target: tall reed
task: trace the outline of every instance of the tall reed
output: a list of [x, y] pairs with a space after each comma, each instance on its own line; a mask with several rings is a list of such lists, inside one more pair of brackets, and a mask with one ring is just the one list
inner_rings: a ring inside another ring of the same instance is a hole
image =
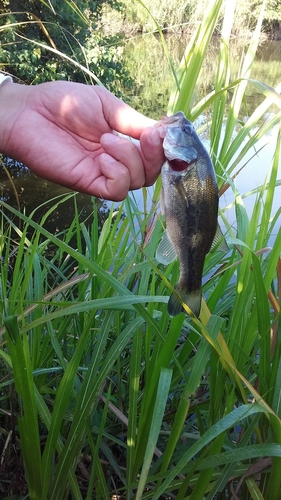
[[[72, 225], [64, 235], [53, 235], [44, 228], [45, 221], [58, 206], [63, 206], [64, 198], [53, 199], [53, 206], [39, 223], [3, 202], [1, 280], [1, 407], [2, 448], [7, 451], [10, 437], [19, 438], [28, 487], [28, 498], [42, 500], [132, 498], [138, 499], [187, 498], [193, 500], [236, 497], [279, 500], [281, 485], [280, 470], [281, 448], [280, 401], [280, 274], [281, 230], [269, 249], [269, 241], [281, 211], [272, 214], [273, 198], [280, 181], [277, 177], [280, 154], [280, 99], [278, 91], [252, 79], [250, 73], [258, 43], [263, 11], [245, 54], [238, 79], [232, 81], [229, 66], [229, 44], [235, 12], [235, 2], [218, 0], [212, 0], [185, 53], [179, 69], [171, 67], [175, 82], [168, 108], [169, 114], [181, 108], [192, 121], [205, 113], [205, 128], [210, 131], [210, 149], [221, 193], [232, 189], [236, 216], [235, 225], [227, 223], [227, 206], [220, 211], [227, 229], [230, 253], [212, 252], [206, 258], [204, 296], [200, 320], [183, 315], [170, 319], [165, 305], [178, 275], [177, 261], [164, 268], [156, 263], [155, 254], [163, 229], [163, 219], [155, 215], [160, 189], [160, 180], [156, 183], [152, 203], [148, 203], [147, 192], [143, 189], [143, 211], [132, 194], [119, 206], [112, 205], [108, 219], [99, 235], [96, 203], [93, 199], [94, 220], [90, 227], [79, 221], [77, 208]], [[256, 191], [256, 201], [250, 218], [242, 197], [236, 190], [233, 177], [248, 151], [274, 126], [277, 130], [274, 156], [267, 166], [268, 173], [264, 182]], [[215, 90], [198, 103], [193, 100], [199, 72], [211, 37], [222, 14], [223, 18]], [[240, 110], [245, 96], [246, 83], [265, 95], [264, 101], [245, 122], [241, 120]], [[261, 119], [274, 101], [277, 111], [265, 122]], [[52, 257], [48, 256], [47, 248], [50, 243], [56, 248]], [[4, 453], [1, 466], [6, 467], [9, 456]], [[14, 222], [15, 216], [22, 221], [21, 228]], [[231, 94], [230, 107], [226, 109]]]

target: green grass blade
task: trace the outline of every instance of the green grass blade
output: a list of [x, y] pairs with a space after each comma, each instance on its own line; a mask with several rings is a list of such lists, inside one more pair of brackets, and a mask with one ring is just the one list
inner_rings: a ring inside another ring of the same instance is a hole
[[66, 369], [58, 388], [53, 410], [52, 415], [52, 419], [50, 424], [48, 436], [43, 455], [42, 465], [44, 472], [43, 482], [44, 486], [42, 497], [42, 500], [47, 498], [50, 487], [50, 481], [53, 458], [53, 453], [58, 439], [62, 424], [69, 401], [71, 392], [73, 388], [74, 382], [79, 364], [88, 338], [91, 322], [89, 322], [88, 328], [85, 328], [83, 333], [76, 345], [76, 348], [73, 357], [66, 367]]
[[175, 113], [181, 109], [189, 119], [191, 116], [191, 111], [193, 103], [195, 88], [210, 40], [216, 25], [222, 4], [222, 0], [212, 0], [209, 4], [203, 19], [198, 28], [198, 29], [187, 48], [179, 67], [179, 75], [180, 91], [177, 86], [172, 89], [168, 107], [168, 114]]
[[190, 402], [190, 395], [194, 393], [200, 383], [201, 378], [209, 358], [211, 349], [211, 345], [204, 340], [200, 342], [196, 355], [193, 360], [192, 368], [182, 393], [172, 427], [170, 435], [163, 455], [163, 459], [161, 467], [161, 471], [167, 470], [173, 454], [175, 450], [183, 428]]
[[12, 363], [16, 389], [21, 398], [23, 410], [23, 414], [18, 420], [19, 425], [22, 449], [26, 471], [26, 476], [31, 500], [37, 500], [42, 498], [42, 474], [41, 451], [37, 413], [33, 382], [32, 370], [29, 352], [28, 341], [26, 336], [21, 339], [16, 315], [5, 318], [6, 336]]
[[172, 371], [167, 369], [162, 368], [160, 375], [159, 381], [151, 423], [149, 431], [149, 435], [145, 452], [143, 460], [142, 470], [140, 475], [138, 488], [136, 494], [136, 500], [141, 500], [142, 496], [145, 486], [147, 477], [149, 473], [150, 466], [153, 458], [154, 451], [156, 447], [159, 434], [165, 409], [166, 402], [169, 392], [172, 375]]
[[129, 499], [131, 495], [130, 486], [133, 481], [133, 470], [136, 452], [137, 432], [138, 402], [140, 386], [142, 351], [142, 339], [143, 333], [141, 330], [134, 335], [131, 358], [130, 369], [130, 383], [129, 406], [129, 418], [127, 440], [127, 479], [128, 485], [127, 498]]
[[[225, 133], [221, 150], [220, 156], [223, 157], [230, 144], [232, 140], [234, 129], [237, 123], [238, 118], [242, 101], [244, 96], [247, 84], [247, 80], [242, 80], [240, 84], [236, 87], [226, 122]], [[255, 56], [259, 40], [264, 13], [265, 5], [265, 0], [264, 0], [262, 6], [258, 22], [255, 29], [246, 54], [244, 58], [239, 76], [240, 76], [244, 79], [250, 78], [251, 69]]]
[[237, 447], [232, 450], [221, 452], [221, 453], [204, 458], [198, 466], [198, 469], [201, 470], [207, 469], [211, 467], [217, 467], [223, 465], [229, 464], [240, 461], [248, 460], [252, 458], [259, 458], [268, 456], [277, 457], [281, 457], [281, 445], [273, 443], [261, 443], [263, 444], [248, 445], [244, 447]]
[[[85, 377], [77, 403], [77, 408], [74, 414], [71, 429], [63, 450], [59, 458], [58, 466], [58, 470], [50, 497], [50, 500], [56, 500], [62, 497], [67, 477], [67, 473], [77, 458], [79, 446], [84, 428], [84, 421], [88, 416], [91, 408], [98, 395], [101, 385], [105, 379], [107, 374], [118, 358], [124, 347], [135, 332], [140, 327], [143, 322], [142, 318], [138, 317], [129, 324], [122, 332], [109, 351], [101, 366], [99, 362], [103, 349], [104, 343], [106, 340], [106, 336], [105, 332], [99, 343], [99, 350], [90, 365]], [[110, 316], [108, 320], [110, 325], [112, 319]]]
[[[44, 399], [35, 386], [35, 395], [38, 414], [42, 420], [45, 425], [47, 429], [49, 429], [52, 421], [52, 415]], [[81, 495], [80, 490], [77, 479], [75, 475], [75, 471], [70, 470], [68, 475], [70, 487], [73, 494], [73, 498], [76, 500], [83, 500]], [[63, 440], [60, 435], [56, 444], [56, 449], [58, 453], [61, 453], [64, 445]], [[44, 473], [44, 469], [42, 468], [42, 469]]]
[[223, 88], [228, 86], [230, 78], [229, 57], [229, 42], [234, 19], [234, 14], [236, 3], [231, 0], [227, 0], [225, 3], [225, 11], [228, 15], [224, 15], [221, 38], [220, 49], [216, 79], [215, 84], [215, 92], [216, 98], [214, 102], [212, 120], [210, 130], [210, 138], [212, 146], [212, 154], [215, 158], [218, 156], [218, 152], [223, 122], [225, 117], [226, 91], [220, 92]]
[[140, 5], [146, 10], [153, 21], [154, 22], [160, 36], [161, 41], [164, 51], [166, 57], [169, 63], [170, 68], [173, 76], [176, 87], [179, 88], [179, 84], [178, 79], [172, 59], [166, 43], [166, 41], [161, 28], [155, 17], [152, 14], [145, 4], [142, 0], [137, 0]]
[[224, 417], [204, 433], [197, 442], [190, 447], [188, 451], [184, 453], [176, 465], [167, 475], [165, 480], [154, 496], [155, 500], [159, 499], [164, 492], [168, 489], [171, 482], [177, 475], [181, 473], [183, 469], [190, 460], [192, 460], [201, 449], [226, 430], [240, 420], [253, 414], [264, 411], [265, 410], [258, 405], [243, 405]]

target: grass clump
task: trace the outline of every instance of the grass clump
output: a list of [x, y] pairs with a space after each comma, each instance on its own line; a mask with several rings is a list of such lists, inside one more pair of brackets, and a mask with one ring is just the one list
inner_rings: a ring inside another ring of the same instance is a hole
[[[230, 249], [229, 253], [212, 252], [206, 257], [201, 319], [191, 319], [186, 314], [170, 319], [165, 305], [178, 275], [178, 262], [163, 268], [156, 263], [155, 254], [163, 229], [163, 221], [157, 210], [161, 181], [157, 181], [151, 201], [143, 189], [143, 209], [132, 194], [119, 206], [112, 205], [107, 219], [99, 235], [96, 203], [93, 199], [93, 223], [89, 226], [80, 222], [77, 211], [70, 228], [63, 234], [54, 236], [44, 228], [45, 219], [51, 215], [52, 208], [39, 223], [3, 202], [1, 280], [1, 336], [0, 357], [2, 369], [1, 387], [1, 487], [6, 495], [15, 494], [36, 500], [91, 499], [159, 499], [170, 498], [198, 500], [230, 497], [278, 500], [280, 493], [281, 428], [280, 419], [280, 268], [281, 234], [278, 222], [281, 210], [273, 213], [273, 199], [280, 182], [277, 175], [280, 158], [280, 99], [278, 91], [250, 78], [262, 21], [262, 12], [236, 81], [230, 81], [228, 47], [234, 16], [232, 0], [226, 2], [215, 89], [200, 102], [193, 101], [197, 79], [209, 41], [222, 13], [222, 0], [212, 1], [185, 54], [178, 72], [171, 64], [174, 83], [169, 105], [169, 113], [181, 108], [192, 121], [205, 114], [208, 118], [200, 126], [210, 132], [211, 153], [218, 179], [220, 194], [232, 190], [236, 217], [234, 225], [227, 222], [228, 207], [220, 207]], [[233, 177], [251, 148], [258, 148], [260, 139], [274, 126], [276, 130], [275, 150], [265, 182], [254, 192], [256, 199], [251, 217], [247, 214], [243, 198], [236, 189]], [[264, 101], [245, 121], [240, 118], [247, 83], [264, 93]], [[17, 492], [9, 464], [25, 464], [18, 474], [25, 480], [23, 490]], [[262, 118], [274, 101], [277, 108], [266, 122]], [[55, 249], [50, 257], [45, 250], [51, 243]], [[270, 238], [277, 226], [277, 236], [272, 244]], [[53, 209], [65, 200], [55, 199]], [[231, 92], [230, 108], [225, 108]], [[14, 223], [15, 215], [22, 223]]]

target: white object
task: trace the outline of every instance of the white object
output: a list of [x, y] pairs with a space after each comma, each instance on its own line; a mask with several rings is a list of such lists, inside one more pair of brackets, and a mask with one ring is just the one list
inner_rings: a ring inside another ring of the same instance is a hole
[[8, 81], [13, 82], [12, 77], [8, 75], [6, 75], [2, 73], [0, 73], [0, 85], [4, 83], [6, 81]]

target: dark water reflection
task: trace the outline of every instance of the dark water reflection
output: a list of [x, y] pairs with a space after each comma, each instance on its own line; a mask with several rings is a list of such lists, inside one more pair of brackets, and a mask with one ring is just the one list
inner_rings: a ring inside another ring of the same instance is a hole
[[[4, 158], [4, 162], [11, 178], [9, 178], [3, 166], [0, 166], [0, 195], [1, 199], [20, 211], [29, 216], [35, 210], [34, 220], [40, 222], [42, 218], [57, 202], [54, 198], [73, 193], [68, 189], [38, 177], [22, 164], [10, 159]], [[75, 212], [74, 195], [76, 205], [79, 215], [79, 221], [91, 224], [93, 217], [93, 200], [91, 196], [80, 193], [76, 193], [66, 201], [58, 205], [51, 213], [44, 224], [45, 228], [54, 234], [63, 232], [69, 228], [74, 218]], [[95, 201], [98, 205], [99, 228], [101, 228], [108, 215], [109, 208], [106, 202], [95, 198]], [[13, 216], [16, 224], [20, 222]]]

